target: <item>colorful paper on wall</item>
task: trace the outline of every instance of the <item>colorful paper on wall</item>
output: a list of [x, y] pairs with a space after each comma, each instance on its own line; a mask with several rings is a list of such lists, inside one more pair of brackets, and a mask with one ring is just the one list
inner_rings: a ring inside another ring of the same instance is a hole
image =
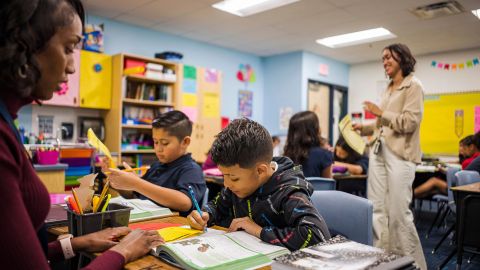
[[184, 78], [187, 79], [191, 79], [196, 80], [197, 72], [196, 73], [196, 68], [193, 66], [184, 65]]
[[197, 97], [195, 94], [187, 93], [182, 93], [182, 106], [189, 107], [196, 107], [197, 105]]
[[213, 69], [205, 69], [204, 78], [205, 81], [209, 83], [217, 83], [218, 81], [218, 74], [217, 70]]
[[203, 96], [203, 100], [202, 115], [206, 117], [219, 117], [220, 115], [220, 102], [218, 93], [214, 93], [206, 92]]
[[253, 109], [252, 107], [253, 99], [253, 92], [246, 90], [239, 90], [238, 99], [238, 116], [241, 117], [252, 117], [252, 113]]
[[474, 133], [476, 133], [480, 131], [480, 106], [476, 106], [474, 110]]
[[190, 93], [195, 94], [197, 91], [197, 84], [196, 80], [192, 79], [187, 79], [187, 78], [183, 80], [182, 89], [183, 92], [186, 93]]
[[196, 107], [184, 107], [180, 110], [187, 115], [190, 120], [190, 121], [195, 122], [197, 121], [198, 115], [198, 111]]

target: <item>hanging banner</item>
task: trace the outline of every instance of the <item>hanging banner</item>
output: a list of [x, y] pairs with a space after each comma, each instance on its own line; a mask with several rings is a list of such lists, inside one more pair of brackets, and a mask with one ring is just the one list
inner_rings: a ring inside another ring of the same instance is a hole
[[452, 63], [446, 63], [440, 62], [435, 60], [431, 62], [431, 66], [432, 68], [436, 68], [444, 70], [449, 70], [453, 71], [462, 70], [465, 68], [473, 68], [480, 65], [479, 57], [475, 57], [475, 58], [467, 60], [462, 62]]

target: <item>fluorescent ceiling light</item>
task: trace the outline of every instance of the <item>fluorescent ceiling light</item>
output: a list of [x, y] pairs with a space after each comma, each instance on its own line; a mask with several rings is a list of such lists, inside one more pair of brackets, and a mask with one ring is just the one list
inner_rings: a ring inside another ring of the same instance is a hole
[[243, 17], [268, 10], [300, 1], [301, 0], [225, 0], [212, 5], [212, 7], [219, 9], [223, 11], [231, 13], [235, 15]]
[[340, 35], [319, 39], [316, 42], [322, 45], [332, 48], [336, 48], [349, 46], [366, 43], [395, 38], [396, 36], [386, 29], [381, 27], [382, 28], [378, 28], [372, 29], [356, 32]]
[[475, 17], [476, 16], [479, 20], [480, 18], [480, 9], [475, 9], [477, 10], [473, 10], [471, 11]]

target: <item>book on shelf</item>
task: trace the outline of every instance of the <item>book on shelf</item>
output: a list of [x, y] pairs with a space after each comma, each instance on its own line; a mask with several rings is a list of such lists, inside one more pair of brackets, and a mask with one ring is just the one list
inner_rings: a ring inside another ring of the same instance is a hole
[[332, 238], [328, 241], [314, 246], [309, 247], [275, 258], [272, 268], [281, 270], [300, 269], [309, 270], [324, 269], [347, 270], [358, 270], [362, 269], [369, 270], [402, 269], [405, 267], [413, 266], [413, 259], [410, 257], [404, 257], [391, 253], [389, 253], [381, 249], [351, 241], [342, 236], [337, 236]]
[[173, 89], [171, 85], [161, 84], [148, 83], [144, 83], [133, 81], [128, 81], [125, 96], [125, 98], [140, 100], [157, 101], [162, 101], [166, 102], [171, 103], [171, 93]]
[[149, 200], [135, 199], [126, 199], [120, 196], [110, 199], [110, 203], [115, 203], [134, 208], [130, 213], [130, 222], [134, 221], [138, 221], [171, 216], [173, 215], [171, 209], [160, 206]]
[[223, 233], [209, 232], [214, 229], [209, 229], [207, 233], [198, 236], [176, 241], [163, 244], [152, 251], [152, 254], [169, 263], [183, 269], [210, 269], [208, 270], [223, 269], [236, 270], [257, 268], [271, 264], [273, 258], [289, 253], [288, 249], [266, 243], [254, 236], [242, 231], [227, 233]]

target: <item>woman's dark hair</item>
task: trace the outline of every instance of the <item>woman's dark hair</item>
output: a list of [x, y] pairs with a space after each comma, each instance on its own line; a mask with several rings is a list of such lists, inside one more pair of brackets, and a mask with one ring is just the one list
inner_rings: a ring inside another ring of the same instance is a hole
[[416, 61], [411, 52], [409, 48], [404, 44], [396, 43], [398, 44], [392, 44], [384, 48], [384, 50], [389, 50], [392, 56], [395, 60], [395, 61], [399, 63], [400, 69], [401, 67], [403, 77], [407, 77], [410, 73], [414, 71], [414, 67], [416, 63]]
[[0, 2], [0, 67], [0, 81], [4, 89], [22, 97], [26, 97], [30, 96], [36, 83], [40, 80], [41, 74], [38, 65], [33, 56], [40, 52], [45, 48], [49, 41], [61, 27], [67, 26], [73, 22], [75, 15], [79, 16], [84, 26], [85, 16], [83, 5], [80, 0], [11, 0]]
[[189, 119], [187, 115], [180, 111], [175, 110], [164, 113], [160, 114], [157, 118], [153, 120], [152, 125], [153, 129], [162, 129], [167, 132], [170, 136], [174, 136], [181, 142], [186, 136], [191, 136], [192, 132], [192, 123]]
[[321, 132], [317, 115], [311, 111], [304, 111], [296, 113], [292, 116], [289, 122], [289, 126], [287, 138], [284, 149], [284, 155], [292, 159], [295, 164], [301, 164], [308, 158], [309, 150], [314, 147], [323, 147], [327, 141], [321, 137]]
[[[337, 141], [334, 151], [334, 159], [335, 161], [339, 161], [351, 164], [354, 164], [363, 156], [351, 148], [342, 136], [340, 136]], [[336, 155], [336, 147], [340, 147], [348, 153], [348, 154], [347, 158], [342, 159]]]
[[230, 124], [217, 135], [210, 151], [211, 157], [214, 163], [219, 165], [228, 167], [237, 165], [241, 168], [247, 169], [254, 167], [256, 163], [261, 162], [269, 163], [272, 159], [273, 151], [273, 147], [271, 137], [266, 128], [254, 121], [246, 118], [232, 120]]

